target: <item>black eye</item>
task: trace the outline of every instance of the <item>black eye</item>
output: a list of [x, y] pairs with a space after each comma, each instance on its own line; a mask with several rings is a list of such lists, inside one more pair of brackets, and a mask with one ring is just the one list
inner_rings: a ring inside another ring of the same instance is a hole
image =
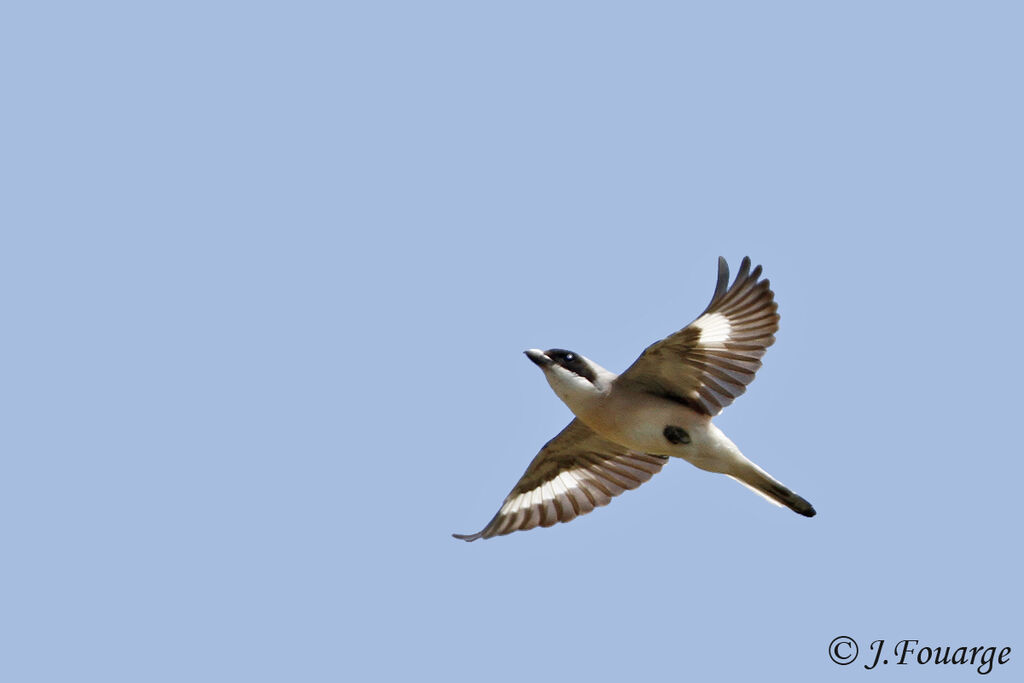
[[574, 354], [570, 352], [565, 354], [564, 359], [567, 362], [573, 362], [575, 359], [575, 354]]

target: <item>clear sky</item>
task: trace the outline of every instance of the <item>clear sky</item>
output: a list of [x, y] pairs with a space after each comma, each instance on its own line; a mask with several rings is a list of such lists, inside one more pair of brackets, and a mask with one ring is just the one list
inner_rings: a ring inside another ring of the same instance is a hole
[[[3, 319], [0, 678], [6, 681], [443, 681], [974, 680], [976, 666], [870, 665], [872, 641], [1014, 648], [991, 680], [1019, 679], [1024, 668], [1021, 536], [1021, 276], [1024, 170], [1023, 14], [1018, 3], [163, 3], [12, 4], [1, 19], [0, 286]], [[763, 265], [778, 299], [782, 326], [755, 382], [716, 422], [750, 457], [817, 507], [813, 520], [773, 507], [734, 482], [675, 460], [647, 484], [574, 523], [468, 544], [450, 538], [483, 527], [536, 452], [571, 416], [521, 351], [529, 347], [573, 349], [619, 372], [646, 346], [690, 322], [711, 298], [719, 254], [736, 266], [746, 254]], [[861, 658], [844, 668], [829, 660], [829, 643], [841, 634], [857, 639]]]

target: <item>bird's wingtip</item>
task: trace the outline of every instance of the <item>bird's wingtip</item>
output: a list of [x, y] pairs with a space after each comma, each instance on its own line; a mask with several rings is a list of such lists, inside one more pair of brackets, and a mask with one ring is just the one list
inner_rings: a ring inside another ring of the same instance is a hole
[[719, 256], [718, 261], [718, 273], [716, 285], [711, 301], [706, 310], [711, 308], [717, 300], [723, 296], [728, 289], [729, 271], [729, 267], [727, 261], [723, 256]]

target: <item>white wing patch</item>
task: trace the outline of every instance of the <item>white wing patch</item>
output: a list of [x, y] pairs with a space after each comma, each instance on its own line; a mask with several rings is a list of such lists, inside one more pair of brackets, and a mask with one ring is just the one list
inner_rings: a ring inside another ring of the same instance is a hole
[[554, 500], [560, 495], [569, 495], [583, 488], [574, 475], [572, 470], [566, 470], [561, 472], [554, 478], [529, 491], [517, 495], [509, 499], [502, 507], [500, 513], [505, 514], [513, 514], [522, 509], [543, 504]]
[[723, 344], [731, 339], [732, 326], [726, 316], [716, 312], [704, 315], [699, 318], [692, 324], [700, 330], [699, 343], [703, 346], [709, 346]]
[[568, 491], [575, 489], [579, 485], [576, 479], [570, 470], [566, 470], [559, 473], [559, 480], [561, 481]]

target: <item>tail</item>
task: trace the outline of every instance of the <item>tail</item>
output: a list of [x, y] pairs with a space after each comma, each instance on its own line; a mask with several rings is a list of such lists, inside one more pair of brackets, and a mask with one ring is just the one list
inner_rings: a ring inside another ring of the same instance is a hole
[[783, 485], [753, 463], [748, 460], [726, 474], [777, 506], [785, 506], [797, 513], [807, 517], [812, 517], [816, 515], [816, 511], [809, 502]]

